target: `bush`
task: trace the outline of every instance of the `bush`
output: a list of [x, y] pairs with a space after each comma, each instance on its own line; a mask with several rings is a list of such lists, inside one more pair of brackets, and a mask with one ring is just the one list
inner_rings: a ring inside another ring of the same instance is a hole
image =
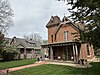
[[3, 60], [7, 61], [14, 60], [15, 56], [16, 58], [17, 53], [13, 52], [14, 53], [4, 51], [2, 56], [3, 58]]
[[14, 45], [6, 45], [2, 53], [2, 57], [4, 61], [9, 61], [14, 60], [18, 53], [17, 47]]

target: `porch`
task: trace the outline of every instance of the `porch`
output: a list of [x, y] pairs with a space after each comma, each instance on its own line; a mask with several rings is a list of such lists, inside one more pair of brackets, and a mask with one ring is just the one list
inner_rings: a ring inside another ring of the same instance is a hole
[[[52, 61], [56, 60], [63, 61], [71, 61], [78, 62], [78, 61], [80, 57], [80, 43], [78, 42], [64, 42], [62, 43], [55, 43], [44, 45], [42, 45], [42, 53], [44, 53], [44, 50], [47, 50], [48, 54], [48, 58]], [[47, 49], [44, 49], [45, 48]], [[44, 56], [43, 57], [44, 59]]]
[[19, 48], [20, 53], [20, 57], [21, 59], [28, 58], [36, 58], [37, 55], [41, 54], [41, 50], [38, 48]]

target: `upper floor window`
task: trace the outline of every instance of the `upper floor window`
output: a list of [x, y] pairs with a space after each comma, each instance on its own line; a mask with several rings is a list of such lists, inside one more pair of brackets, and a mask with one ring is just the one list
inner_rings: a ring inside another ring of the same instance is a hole
[[53, 44], [53, 35], [51, 35], [51, 40]]
[[89, 46], [90, 45], [86, 45], [87, 47], [87, 54], [90, 55]]
[[34, 46], [35, 48], [36, 44], [37, 43], [28, 43], [29, 46]]
[[64, 40], [65, 42], [68, 41], [68, 31], [64, 31]]
[[56, 41], [56, 34], [55, 36], [55, 43]]

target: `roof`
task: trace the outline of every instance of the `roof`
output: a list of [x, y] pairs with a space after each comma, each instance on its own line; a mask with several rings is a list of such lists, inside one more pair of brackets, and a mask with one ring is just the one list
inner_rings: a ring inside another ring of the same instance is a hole
[[76, 45], [74, 44], [80, 45], [80, 42], [76, 41], [72, 42], [74, 41], [70, 41], [66, 42], [60, 42], [52, 43], [44, 45], [40, 45], [44, 48], [46, 47], [50, 47], [53, 46], [51, 47], [59, 46], [63, 46], [72, 45]]
[[5, 43], [10, 43], [12, 39], [10, 38], [6, 38], [8, 37], [4, 38], [4, 40], [7, 42]]
[[15, 45], [16, 44], [18, 48], [25, 48], [23, 47], [30, 49], [34, 49], [35, 48], [40, 49], [41, 45], [41, 43], [39, 41], [27, 40], [26, 39], [13, 37], [14, 38], [5, 38], [5, 40], [9, 42], [11, 45], [13, 41]]
[[57, 16], [51, 16], [51, 18], [47, 24], [46, 26], [47, 28], [51, 26], [59, 24], [61, 21], [59, 17]]
[[58, 16], [51, 16], [51, 18], [47, 24], [46, 26], [47, 28], [51, 26], [57, 25], [56, 29], [54, 33], [55, 36], [59, 30], [60, 29], [62, 25], [67, 24], [69, 24], [77, 30], [80, 31], [84, 31], [84, 24], [78, 23], [74, 23], [69, 19], [65, 16], [63, 17], [62, 22]]
[[70, 21], [65, 15], [62, 20], [62, 22], [66, 21]]
[[82, 30], [84, 29], [79, 26], [75, 24], [65, 16], [64, 16], [62, 20], [59, 24], [55, 31], [54, 35], [56, 35], [59, 30], [60, 29], [62, 25], [67, 24], [71, 24], [69, 25], [75, 28], [75, 29], [79, 31], [84, 31]]
[[61, 22], [56, 29], [54, 34], [58, 34], [57, 33], [63, 24], [66, 24], [71, 22], [69, 21], [64, 21], [66, 22]]
[[77, 21], [79, 22], [75, 22], [75, 26], [79, 27], [81, 30], [85, 30], [84, 29], [85, 26], [83, 22]]

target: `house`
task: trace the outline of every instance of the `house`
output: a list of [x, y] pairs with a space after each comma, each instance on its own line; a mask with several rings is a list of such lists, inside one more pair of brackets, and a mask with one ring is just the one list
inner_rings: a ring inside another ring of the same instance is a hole
[[92, 60], [94, 57], [94, 51], [93, 46], [87, 43], [83, 43], [79, 42], [80, 35], [83, 30], [84, 32], [84, 27], [83, 23], [77, 22], [79, 23], [74, 23], [71, 21], [70, 21], [65, 15], [61, 21], [60, 18], [57, 16], [51, 16], [51, 19], [49, 21], [46, 26], [48, 30], [48, 44], [44, 45], [42, 45], [42, 51], [44, 51], [46, 49], [48, 52], [48, 54], [47, 54], [50, 60], [59, 60], [70, 61], [79, 62], [79, 60], [83, 59], [87, 61], [88, 60]]
[[96, 56], [100, 56], [100, 48], [96, 50], [95, 53]]
[[41, 53], [41, 43], [38, 41], [33, 41], [32, 39], [28, 40], [20, 38], [12, 37], [14, 38], [5, 38], [5, 41], [7, 41], [7, 43], [11, 45], [11, 44], [15, 44], [19, 50], [20, 52], [20, 57], [23, 58], [31, 58], [35, 57], [39, 54]]

